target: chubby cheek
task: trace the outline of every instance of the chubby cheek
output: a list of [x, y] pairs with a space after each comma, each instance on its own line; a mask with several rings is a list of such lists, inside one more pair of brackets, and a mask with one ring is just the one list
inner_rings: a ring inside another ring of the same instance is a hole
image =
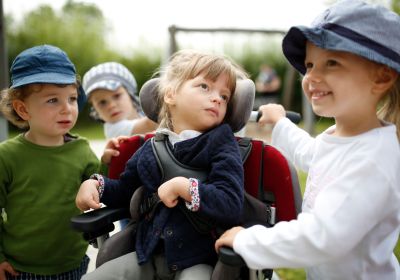
[[73, 120], [76, 122], [78, 118], [79, 112], [78, 107], [76, 107], [72, 112]]
[[308, 100], [310, 101], [311, 100], [311, 96], [309, 90], [308, 91], [309, 87], [309, 83], [305, 76], [302, 80], [302, 86], [303, 92]]
[[219, 118], [221, 123], [224, 119], [225, 119], [227, 111], [227, 106], [225, 106], [221, 107]]
[[101, 118], [107, 117], [107, 112], [108, 112], [106, 108], [101, 107], [93, 105], [94, 110], [96, 111]]

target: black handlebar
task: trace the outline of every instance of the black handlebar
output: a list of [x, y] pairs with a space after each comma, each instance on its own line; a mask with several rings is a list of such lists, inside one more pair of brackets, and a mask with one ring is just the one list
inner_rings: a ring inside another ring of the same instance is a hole
[[[301, 114], [298, 113], [293, 111], [286, 111], [286, 117], [292, 121], [293, 123], [298, 124], [300, 123], [301, 119]], [[262, 115], [261, 111], [258, 111], [256, 119], [256, 122], [258, 122]]]

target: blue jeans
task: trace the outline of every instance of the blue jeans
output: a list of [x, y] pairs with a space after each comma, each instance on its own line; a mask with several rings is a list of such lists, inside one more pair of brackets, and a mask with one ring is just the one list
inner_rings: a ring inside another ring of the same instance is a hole
[[14, 277], [12, 276], [7, 275], [7, 280], [80, 280], [82, 276], [86, 273], [90, 259], [87, 255], [85, 255], [79, 267], [70, 271], [65, 272], [60, 274], [52, 275], [40, 275], [32, 273], [23, 272], [19, 272], [19, 275]]

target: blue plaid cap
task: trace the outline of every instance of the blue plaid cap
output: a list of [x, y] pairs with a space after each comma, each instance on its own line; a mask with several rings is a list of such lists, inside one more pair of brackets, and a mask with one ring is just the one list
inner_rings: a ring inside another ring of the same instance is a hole
[[[11, 88], [17, 88], [25, 85], [37, 83], [54, 84], [63, 84], [61, 85], [75, 84], [77, 81], [75, 66], [70, 60], [65, 52], [55, 46], [47, 45], [42, 45], [30, 48], [20, 53], [13, 62], [10, 69], [11, 79]], [[82, 86], [79, 86], [78, 91], [78, 106], [80, 111], [83, 108], [86, 100], [86, 96]]]
[[400, 26], [400, 17], [395, 13], [381, 6], [369, 4], [356, 0], [346, 0], [339, 2], [326, 10], [314, 20], [310, 27], [300, 26], [292, 27], [285, 36], [282, 44], [283, 52], [288, 60], [300, 73], [305, 74], [306, 70], [304, 63], [306, 42], [308, 40], [320, 48], [336, 51], [343, 51], [352, 53], [363, 57], [369, 60], [386, 65], [394, 69], [400, 73], [400, 38], [399, 34]]

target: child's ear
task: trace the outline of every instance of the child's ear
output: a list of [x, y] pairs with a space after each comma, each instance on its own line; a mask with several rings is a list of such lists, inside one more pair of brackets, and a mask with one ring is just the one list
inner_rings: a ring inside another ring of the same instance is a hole
[[20, 117], [25, 121], [29, 119], [29, 117], [30, 117], [25, 104], [22, 100], [15, 99], [17, 100], [13, 100], [12, 103], [13, 108]]
[[169, 105], [175, 105], [176, 100], [175, 102], [176, 95], [175, 91], [171, 88], [167, 90], [164, 96], [164, 102]]
[[387, 66], [379, 66], [376, 73], [374, 86], [373, 88], [375, 92], [380, 93], [385, 93], [391, 88], [398, 78], [399, 74], [393, 69]]

